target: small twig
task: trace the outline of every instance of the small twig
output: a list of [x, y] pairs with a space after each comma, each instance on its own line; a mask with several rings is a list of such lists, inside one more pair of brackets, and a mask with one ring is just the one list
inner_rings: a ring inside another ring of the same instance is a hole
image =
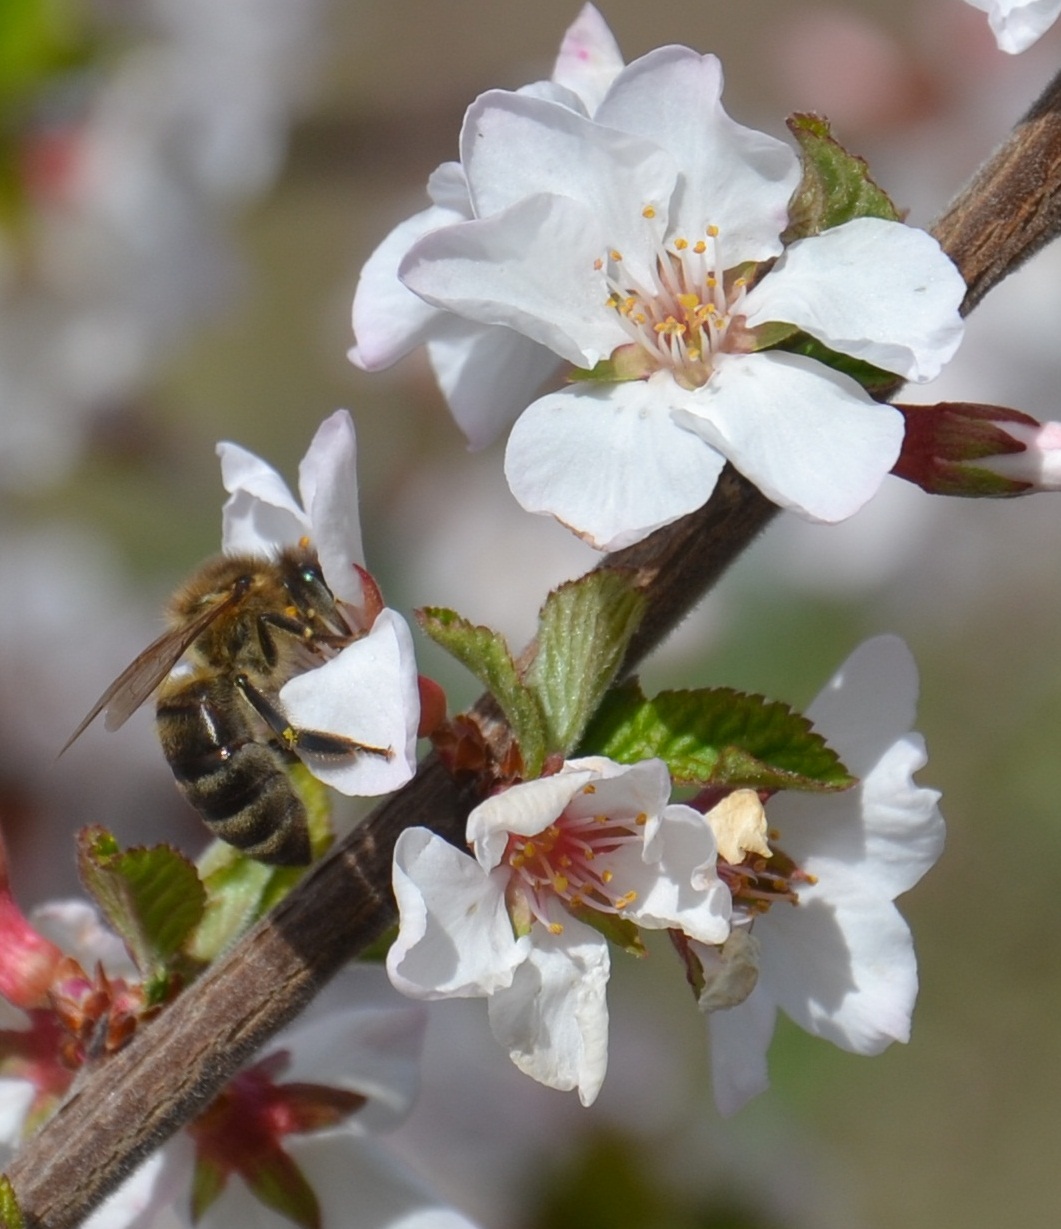
[[[412, 783], [382, 805], [317, 867], [275, 910], [121, 1052], [100, 1067], [17, 1157], [8, 1171], [29, 1229], [73, 1229], [148, 1154], [208, 1103], [243, 1061], [296, 1015], [335, 972], [394, 922], [395, 909], [389, 888], [391, 850], [401, 829], [421, 823], [460, 843], [471, 799], [462, 796], [445, 770], [432, 757], [422, 765]], [[933, 229], [970, 284], [965, 311], [1058, 232], [1061, 223], [1061, 85], [1060, 77]], [[699, 512], [603, 562], [637, 568], [648, 602], [647, 614], [627, 656], [629, 669], [663, 638], [754, 538], [776, 511], [755, 488], [727, 467], [711, 500]]]

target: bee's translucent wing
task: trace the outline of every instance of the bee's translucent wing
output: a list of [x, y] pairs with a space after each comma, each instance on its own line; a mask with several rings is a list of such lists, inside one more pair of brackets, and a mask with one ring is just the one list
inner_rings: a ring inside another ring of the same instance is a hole
[[109, 686], [58, 753], [63, 754], [101, 712], [105, 711], [105, 729], [112, 730], [118, 729], [161, 683], [187, 649], [209, 625], [244, 594], [241, 588], [227, 594], [189, 622], [168, 630], [142, 652]]

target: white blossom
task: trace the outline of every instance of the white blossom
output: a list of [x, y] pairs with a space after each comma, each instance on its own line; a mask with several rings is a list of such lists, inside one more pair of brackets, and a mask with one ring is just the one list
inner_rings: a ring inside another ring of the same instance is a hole
[[700, 815], [686, 806], [669, 806], [670, 779], [664, 764], [656, 759], [625, 767], [598, 756], [568, 761], [557, 774], [517, 785], [482, 802], [468, 817], [467, 838], [475, 856], [465, 854], [424, 828], [403, 831], [396, 845], [393, 882], [400, 913], [400, 931], [388, 955], [388, 972], [399, 990], [422, 999], [486, 996], [492, 1032], [520, 1069], [553, 1088], [577, 1089], [584, 1105], [594, 1101], [606, 1071], [608, 1018], [605, 992], [611, 964], [607, 939], [587, 921], [596, 914], [604, 928], [615, 919], [650, 929], [675, 928], [706, 943], [722, 942], [728, 932], [729, 895], [715, 874], [715, 839]]
[[[918, 984], [911, 934], [893, 902], [933, 865], [943, 848], [944, 830], [936, 791], [916, 785], [912, 775], [926, 763], [923, 741], [913, 730], [918, 686], [916, 667], [906, 646], [896, 637], [881, 637], [863, 644], [846, 662], [806, 712], [860, 783], [854, 790], [829, 796], [784, 792], [767, 802], [771, 845], [792, 862], [790, 885], [798, 901], [778, 900], [765, 912], [742, 906], [739, 893], [734, 900], [734, 934], [743, 926], [758, 945], [758, 951], [745, 945], [722, 971], [728, 977], [751, 959], [758, 963], [758, 980], [747, 999], [709, 1016], [714, 1097], [723, 1113], [732, 1113], [768, 1086], [766, 1058], [778, 1007], [806, 1031], [857, 1054], [877, 1054], [894, 1041], [907, 1041]], [[705, 971], [711, 978], [717, 956], [706, 952]]]
[[[353, 328], [358, 343], [348, 352], [352, 362], [370, 372], [387, 367], [423, 343], [427, 346], [429, 359], [452, 412], [473, 447], [484, 446], [515, 419], [544, 382], [559, 366], [557, 355], [525, 336], [490, 322], [469, 321], [430, 305], [407, 289], [398, 278], [398, 267], [411, 246], [425, 234], [478, 216], [461, 162], [448, 162], [437, 168], [426, 185], [432, 204], [394, 229], [367, 261], [361, 273], [353, 304]], [[595, 7], [587, 3], [564, 37], [550, 80], [526, 86], [522, 92], [549, 99], [591, 115], [624, 63], [611, 32]]]
[[[375, 616], [368, 631], [320, 667], [292, 678], [279, 692], [282, 707], [295, 726], [339, 734], [367, 746], [391, 749], [390, 757], [368, 754], [328, 759], [307, 754], [305, 763], [319, 779], [348, 795], [370, 796], [392, 791], [410, 779], [416, 767], [415, 749], [419, 714], [418, 680], [411, 634], [403, 618], [386, 607]], [[299, 467], [300, 504], [277, 472], [254, 454], [227, 441], [218, 445], [224, 487], [230, 494], [223, 510], [223, 548], [226, 553], [274, 556], [278, 549], [308, 540], [316, 548], [325, 580], [335, 595], [360, 615], [365, 615], [366, 592], [359, 570], [363, 560], [356, 480], [356, 439], [350, 415], [341, 409], [322, 423]]]
[[1061, 0], [966, 0], [970, 5], [987, 13], [990, 26], [1000, 49], [1011, 54], [1017, 54], [1029, 48], [1053, 25], [1061, 11]]

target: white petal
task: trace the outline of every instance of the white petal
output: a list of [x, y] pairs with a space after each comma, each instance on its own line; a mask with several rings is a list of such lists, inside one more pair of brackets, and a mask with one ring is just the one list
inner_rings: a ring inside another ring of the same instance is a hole
[[[284, 1143], [318, 1197], [323, 1226], [355, 1226], [359, 1229], [476, 1229], [472, 1222], [445, 1204], [424, 1185], [411, 1168], [373, 1140], [353, 1139], [342, 1135], [314, 1133], [305, 1136], [291, 1135]], [[291, 1221], [261, 1204], [238, 1177], [234, 1176], [197, 1224], [199, 1229], [290, 1229]]]
[[771, 500], [812, 520], [832, 523], [850, 517], [874, 495], [899, 454], [904, 432], [903, 416], [891, 406], [874, 402], [854, 380], [803, 356], [770, 351], [747, 355], [722, 357], [706, 387], [686, 395], [674, 418], [720, 451]]
[[470, 204], [464, 211], [434, 206], [400, 223], [371, 255], [361, 271], [353, 302], [352, 317], [356, 344], [348, 353], [349, 360], [364, 370], [374, 371], [386, 368], [427, 340], [439, 323], [441, 313], [407, 288], [398, 278], [398, 268], [403, 257], [418, 239], [436, 229], [466, 220], [470, 213]]
[[755, 929], [762, 946], [759, 984], [800, 1027], [849, 1051], [868, 1055], [879, 1053], [893, 1041], [908, 1041], [911, 1015], [917, 991], [916, 963], [909, 929], [893, 904], [858, 899], [834, 905], [821, 898], [807, 899], [801, 894], [800, 904], [788, 907], [776, 905]]
[[340, 409], [327, 418], [318, 429], [299, 467], [299, 488], [305, 510], [311, 525], [311, 539], [316, 548], [324, 577], [335, 596], [358, 607], [363, 600], [363, 586], [354, 566], [364, 562], [358, 506], [356, 434], [349, 413]]
[[608, 1016], [605, 994], [610, 965], [607, 941], [595, 931], [563, 913], [563, 933], [555, 936], [543, 927], [535, 928], [535, 941], [526, 961], [518, 968], [510, 987], [492, 994], [487, 1003], [492, 1032], [519, 1069], [545, 1085], [563, 1090], [577, 1088], [582, 1105], [590, 1105], [597, 1096], [606, 1071]]
[[821, 897], [833, 902], [846, 895], [872, 901], [889, 901], [914, 886], [941, 854], [946, 830], [937, 805], [939, 792], [916, 785], [911, 775], [925, 763], [924, 748], [918, 735], [912, 734], [900, 739], [879, 756], [877, 764], [858, 786], [843, 794], [813, 799], [790, 794], [775, 799], [768, 810], [771, 826], [780, 832], [780, 845], [809, 873], [819, 878], [818, 886], [801, 890], [801, 900]]
[[626, 766], [602, 756], [589, 756], [567, 761], [564, 772], [588, 770], [596, 774], [592, 785], [573, 799], [565, 812], [574, 819], [604, 814], [615, 819], [633, 821], [640, 816], [657, 816], [667, 804], [671, 790], [671, 779], [665, 763], [658, 759], [645, 760]]
[[511, 788], [488, 798], [470, 812], [467, 824], [467, 839], [482, 867], [489, 871], [498, 865], [506, 847], [509, 834], [532, 836], [544, 830], [564, 811], [568, 804], [596, 775], [591, 771], [576, 771], [566, 764], [560, 773], [517, 784]]
[[1011, 54], [1020, 53], [1035, 43], [1038, 39], [1056, 20], [1061, 9], [1060, 0], [966, 0], [969, 4], [989, 14], [989, 23], [999, 48]]
[[879, 637], [864, 644], [852, 655], [806, 713], [839, 754], [847, 767], [862, 779], [859, 786], [843, 794], [813, 799], [790, 792], [778, 796], [770, 803], [769, 820], [781, 833], [781, 844], [807, 871], [819, 877], [819, 887], [805, 890], [812, 897], [818, 893], [889, 900], [911, 888], [940, 856], [944, 840], [944, 823], [938, 809], [938, 791], [916, 785], [912, 775], [926, 763], [921, 737], [908, 731], [913, 724], [918, 685], [916, 668], [907, 647], [897, 637]]
[[190, 1137], [182, 1133], [167, 1142], [161, 1149], [147, 1158], [85, 1221], [83, 1229], [178, 1229], [189, 1223], [175, 1211], [186, 1206], [193, 1174], [194, 1148]]
[[505, 459], [505, 473], [516, 500], [530, 512], [551, 514], [599, 550], [615, 550], [644, 538], [653, 531], [702, 506], [710, 496], [725, 459], [697, 435], [681, 430], [668, 413], [668, 398], [675, 385], [666, 374], [649, 380], [599, 387], [575, 386], [537, 400], [517, 421], [510, 436]]
[[427, 301], [484, 325], [501, 325], [511, 328], [580, 367], [591, 367], [627, 340], [614, 312], [606, 306], [607, 290], [603, 273], [593, 267], [607, 243], [597, 221], [585, 204], [550, 194], [524, 198], [501, 214], [436, 231], [414, 245], [398, 270], [404, 283]]
[[251, 452], [234, 443], [220, 442], [216, 449], [221, 463], [222, 483], [231, 496], [222, 507], [222, 548], [228, 554], [244, 553], [272, 557], [279, 546], [296, 545], [302, 537], [312, 535], [309, 519], [295, 500], [287, 485], [275, 469]]
[[390, 758], [363, 752], [335, 759], [306, 753], [302, 758], [314, 775], [340, 792], [356, 796], [374, 796], [394, 790], [411, 778], [416, 768], [416, 738], [419, 715], [418, 679], [412, 640], [407, 624], [394, 610], [383, 609], [368, 634], [342, 650], [331, 662], [291, 679], [279, 693], [282, 708], [294, 727], [337, 734], [362, 744], [392, 751]]
[[774, 1029], [776, 1014], [775, 1002], [759, 985], [744, 1002], [730, 1009], [713, 1013], [709, 1018], [710, 1049], [713, 1092], [719, 1112], [725, 1116], [733, 1115], [750, 1100], [769, 1087], [766, 1057]]
[[31, 923], [46, 938], [60, 948], [63, 953], [76, 959], [86, 971], [92, 969], [100, 962], [112, 977], [122, 976], [139, 981], [139, 974], [122, 940], [102, 923], [96, 908], [82, 900], [64, 900], [45, 903], [34, 908], [29, 915]]
[[677, 928], [692, 938], [708, 944], [722, 943], [729, 934], [731, 895], [715, 874], [715, 841], [709, 826], [702, 815], [688, 807], [677, 805], [665, 808], [659, 830], [660, 857], [651, 863], [642, 861], [633, 845], [613, 886], [621, 879], [621, 891], [637, 891], [636, 901], [622, 911], [639, 925], [652, 929]]
[[472, 997], [490, 994], [512, 982], [513, 973], [529, 949], [529, 938], [515, 939], [504, 899], [505, 874], [490, 875], [473, 859], [424, 828], [412, 828], [401, 833], [394, 848], [393, 887], [400, 915], [399, 933], [387, 956], [387, 971], [395, 987], [417, 998]]
[[427, 350], [432, 367], [455, 420], [473, 449], [484, 447], [510, 426], [537, 394], [544, 383], [561, 365], [555, 352], [510, 329], [474, 323], [445, 312], [444, 323], [427, 342]]
[[0, 1144], [15, 1149], [22, 1141], [22, 1131], [26, 1116], [31, 1108], [36, 1094], [35, 1086], [31, 1080], [0, 1077]]
[[589, 252], [590, 262], [606, 255], [608, 249], [619, 249], [630, 272], [639, 279], [650, 279], [655, 270], [656, 253], [642, 213], [648, 204], [654, 208], [658, 226], [665, 222], [679, 173], [674, 158], [654, 141], [602, 126], [567, 107], [541, 99], [503, 91], [492, 91], [481, 96], [468, 110], [462, 132], [462, 157], [476, 214], [479, 218], [495, 215], [534, 195], [558, 195], [581, 204], [594, 223], [588, 237], [601, 236]]
[[795, 324], [831, 348], [918, 382], [933, 379], [957, 350], [965, 328], [958, 310], [967, 290], [963, 278], [932, 236], [916, 228], [875, 218], [861, 218], [792, 244], [777, 265], [747, 296], [744, 307], [749, 328], [772, 320]]
[[419, 1088], [419, 1065], [427, 1008], [400, 998], [388, 984], [389, 1001], [373, 994], [373, 1001], [363, 1001], [360, 993], [368, 975], [384, 979], [383, 969], [344, 968], [329, 985], [331, 1007], [325, 1010], [317, 998], [310, 1013], [277, 1037], [268, 1050], [287, 1049], [291, 1062], [282, 1075], [285, 1082], [309, 1082], [338, 1087], [367, 1096], [370, 1101], [361, 1109], [334, 1129], [356, 1134], [390, 1130], [407, 1116]]
[[571, 89], [582, 99], [590, 116], [594, 112], [614, 79], [623, 68], [624, 61], [616, 40], [599, 11], [592, 4], [586, 3], [575, 21], [566, 31], [552, 74], [553, 81]]
[[702, 236], [708, 224], [719, 226], [722, 258], [727, 269], [749, 259], [762, 260], [781, 251], [779, 236], [787, 223], [789, 200], [800, 179], [799, 161], [791, 147], [773, 137], [739, 125], [721, 108], [722, 72], [718, 59], [712, 55], [702, 56], [688, 48], [671, 46], [658, 49], [627, 66], [594, 117], [599, 122], [654, 139], [672, 154], [682, 174], [671, 207], [669, 233], [693, 238]]

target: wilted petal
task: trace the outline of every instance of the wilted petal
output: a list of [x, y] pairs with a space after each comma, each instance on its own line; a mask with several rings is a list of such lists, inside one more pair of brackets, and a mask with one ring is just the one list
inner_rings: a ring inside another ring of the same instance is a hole
[[725, 458], [698, 435], [682, 429], [668, 413], [668, 397], [674, 382], [663, 373], [653, 379], [601, 387], [575, 386], [537, 400], [517, 421], [510, 436], [505, 459], [506, 476], [515, 498], [529, 511], [552, 515], [600, 550], [616, 550], [702, 506], [711, 494]]
[[548, 1086], [563, 1090], [577, 1088], [582, 1105], [590, 1105], [596, 1098], [606, 1071], [608, 1016], [605, 991], [611, 964], [607, 943], [599, 933], [558, 911], [564, 931], [556, 935], [542, 928], [523, 963], [519, 966], [510, 986], [491, 995], [488, 1006], [491, 1029], [519, 1069]]
[[278, 547], [297, 545], [300, 539], [312, 534], [309, 518], [299, 506], [283, 479], [274, 468], [253, 453], [231, 442], [221, 442], [215, 447], [221, 463], [222, 483], [230, 495], [222, 510], [222, 547], [226, 554], [246, 554], [273, 557]]
[[491, 993], [511, 984], [514, 970], [525, 959], [530, 940], [514, 937], [504, 898], [505, 876], [499, 872], [488, 874], [478, 863], [426, 829], [412, 828], [400, 834], [394, 850], [393, 887], [400, 914], [400, 931], [387, 956], [387, 969], [392, 982], [402, 992], [419, 998], [472, 997]]
[[854, 380], [804, 356], [770, 351], [740, 356], [724, 356], [706, 387], [686, 395], [675, 418], [715, 447], [772, 500], [813, 520], [832, 523], [851, 516], [874, 495], [899, 454], [905, 423], [898, 410], [874, 401]]
[[862, 217], [792, 244], [772, 271], [748, 295], [743, 306], [749, 328], [772, 320], [795, 324], [833, 349], [920, 383], [934, 378], [957, 350], [965, 329], [958, 310], [968, 288], [955, 266], [927, 232], [895, 222]]
[[394, 790], [410, 779], [416, 768], [416, 736], [419, 717], [419, 697], [413, 643], [407, 624], [394, 610], [383, 609], [368, 634], [343, 649], [334, 659], [289, 681], [280, 691], [280, 703], [295, 729], [322, 731], [347, 738], [365, 746], [391, 750], [389, 758], [363, 751], [340, 757], [327, 757], [306, 752], [303, 757], [315, 776], [343, 793], [355, 796], [374, 796]]

